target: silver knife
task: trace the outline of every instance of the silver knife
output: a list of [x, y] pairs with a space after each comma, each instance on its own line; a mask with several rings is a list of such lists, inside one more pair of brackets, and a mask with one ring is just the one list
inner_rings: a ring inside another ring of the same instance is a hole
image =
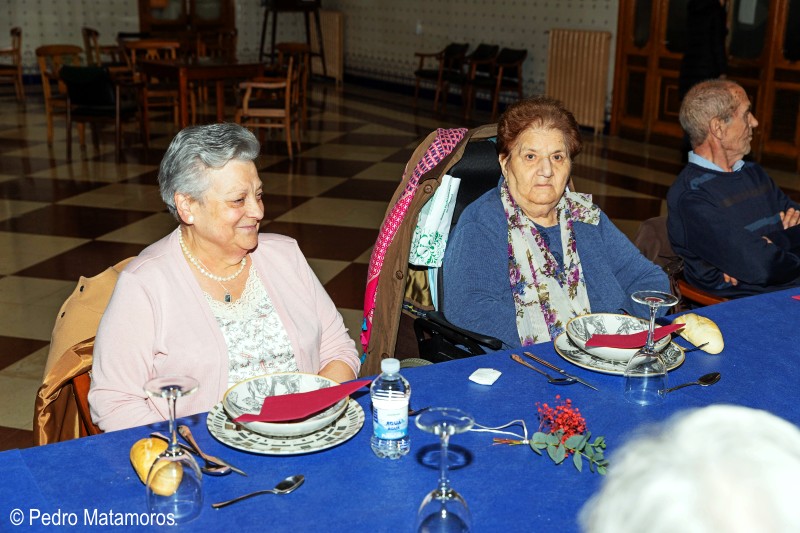
[[574, 379], [580, 383], [594, 390], [599, 391], [599, 389], [580, 378], [576, 376], [570, 374], [556, 366], [541, 358], [536, 356], [529, 352], [523, 352], [526, 356], [535, 361], [559, 373], [565, 377]]

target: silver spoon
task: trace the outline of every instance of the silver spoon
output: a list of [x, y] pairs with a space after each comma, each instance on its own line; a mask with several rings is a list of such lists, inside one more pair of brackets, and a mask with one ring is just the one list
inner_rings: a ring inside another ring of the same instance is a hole
[[[212, 476], [222, 476], [230, 474], [233, 470], [227, 465], [218, 465], [203, 458], [204, 465], [200, 467], [203, 473]], [[158, 432], [152, 432], [149, 436], [158, 438], [170, 443], [170, 439], [165, 435]], [[194, 449], [189, 446], [179, 442], [179, 446], [187, 452], [198, 455]]]
[[718, 372], [713, 372], [704, 375], [700, 377], [696, 381], [684, 383], [664, 390], [664, 393], [668, 393], [681, 388], [693, 385], [707, 386], [712, 385], [718, 382], [721, 378], [721, 374]]
[[556, 385], [571, 385], [577, 383], [577, 380], [573, 378], [555, 378], [547, 373], [532, 365], [523, 360], [521, 357], [516, 354], [512, 354], [511, 358], [515, 361], [543, 375], [547, 378], [549, 383]]
[[273, 494], [282, 495], [291, 493], [302, 485], [305, 479], [303, 475], [295, 475], [286, 478], [280, 482], [272, 489], [261, 490], [253, 492], [225, 501], [212, 504], [212, 508], [218, 509], [251, 497], [263, 494]]

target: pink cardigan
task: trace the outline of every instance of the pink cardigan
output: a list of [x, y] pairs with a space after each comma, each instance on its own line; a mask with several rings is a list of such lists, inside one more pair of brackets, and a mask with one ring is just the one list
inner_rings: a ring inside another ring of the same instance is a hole
[[[177, 400], [178, 417], [207, 411], [222, 399], [228, 385], [228, 354], [223, 335], [197, 282], [182, 254], [176, 230], [147, 248], [129, 263], [120, 276], [97, 333], [89, 399], [93, 420], [104, 432], [166, 420], [168, 413], [165, 400], [152, 401], [143, 390], [143, 384], [151, 378], [162, 375], [190, 375], [201, 383], [195, 394]], [[300, 372], [316, 373], [332, 360], [340, 360], [349, 365], [357, 376], [360, 367], [359, 356], [336, 307], [309, 266], [294, 239], [274, 234], [260, 234], [258, 247], [251, 255], [253, 263], [288, 333]]]

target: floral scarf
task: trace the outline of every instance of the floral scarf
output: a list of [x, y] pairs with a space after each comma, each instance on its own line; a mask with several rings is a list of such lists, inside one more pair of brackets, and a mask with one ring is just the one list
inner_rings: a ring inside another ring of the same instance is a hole
[[567, 321], [573, 317], [591, 312], [590, 304], [577, 248], [573, 226], [576, 221], [597, 225], [600, 219], [600, 209], [591, 202], [591, 195], [579, 194], [566, 191], [556, 207], [560, 232], [564, 263], [561, 269], [535, 225], [522, 211], [510, 195], [507, 182], [502, 180], [500, 195], [508, 223], [509, 278], [516, 311], [516, 322], [521, 345], [525, 346], [554, 339], [564, 330]]

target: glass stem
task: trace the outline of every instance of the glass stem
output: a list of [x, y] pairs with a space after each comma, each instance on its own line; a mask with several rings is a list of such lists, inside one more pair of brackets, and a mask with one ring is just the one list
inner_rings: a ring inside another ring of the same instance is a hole
[[167, 397], [169, 410], [169, 422], [170, 442], [169, 451], [174, 453], [180, 450], [177, 438], [176, 423], [176, 403], [178, 394], [176, 390], [172, 388], [169, 388]]
[[442, 496], [445, 497], [449, 489], [449, 482], [447, 473], [448, 471], [448, 458], [449, 434], [445, 432], [441, 436], [440, 478], [439, 483], [440, 484], [439, 489]]
[[649, 304], [650, 312], [650, 316], [648, 333], [646, 343], [646, 350], [650, 352], [654, 352], [654, 336], [655, 322], [656, 314], [658, 306], [651, 303]]

